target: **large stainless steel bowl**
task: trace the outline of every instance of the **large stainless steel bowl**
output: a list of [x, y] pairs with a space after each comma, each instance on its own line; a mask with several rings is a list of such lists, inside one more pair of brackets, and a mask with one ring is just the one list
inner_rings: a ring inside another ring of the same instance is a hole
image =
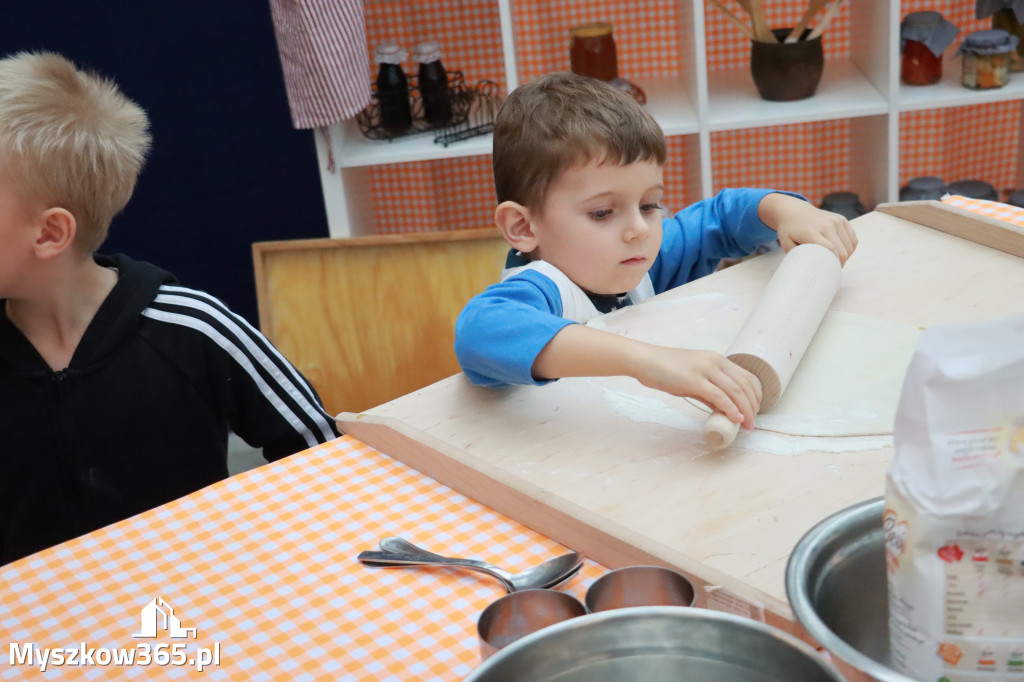
[[837, 665], [850, 680], [877, 680], [881, 682], [913, 682], [913, 680], [891, 669], [888, 617], [888, 598], [883, 527], [884, 498], [876, 498], [847, 508], [819, 522], [798, 543], [791, 555], [786, 568], [786, 587], [788, 598], [798, 621], [837, 661]]
[[674, 606], [645, 606], [612, 610], [583, 616], [550, 626], [513, 643], [488, 659], [466, 678], [466, 682], [595, 682], [631, 680], [658, 682], [665, 680], [698, 680], [702, 682], [734, 682], [741, 680], [772, 682], [844, 682], [838, 670], [814, 649], [785, 632], [739, 616], [703, 609]]

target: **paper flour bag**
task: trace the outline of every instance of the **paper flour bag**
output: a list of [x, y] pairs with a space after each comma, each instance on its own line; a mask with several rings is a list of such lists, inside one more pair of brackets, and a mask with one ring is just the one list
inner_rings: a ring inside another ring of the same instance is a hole
[[892, 667], [919, 681], [1024, 681], [1024, 316], [972, 324], [938, 326], [924, 331], [908, 369], [896, 413], [893, 460], [888, 470], [884, 524], [889, 591]]

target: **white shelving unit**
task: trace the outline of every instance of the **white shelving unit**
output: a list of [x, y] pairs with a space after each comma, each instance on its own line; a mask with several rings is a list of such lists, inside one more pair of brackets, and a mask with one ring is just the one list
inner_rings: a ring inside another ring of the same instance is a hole
[[[668, 136], [683, 136], [687, 178], [704, 198], [713, 194], [711, 133], [832, 120], [849, 120], [855, 151], [851, 160], [851, 187], [868, 205], [897, 200], [900, 162], [899, 119], [901, 113], [1024, 99], [1024, 74], [1014, 74], [1009, 84], [1001, 89], [973, 91], [960, 86], [960, 61], [947, 49], [941, 84], [912, 88], [899, 83], [900, 39], [900, 0], [847, 3], [843, 11], [850, 13], [850, 59], [826, 60], [823, 78], [814, 97], [795, 102], [769, 102], [759, 98], [747, 69], [707, 73], [704, 0], [678, 0], [679, 20], [677, 25], [680, 72], [672, 77], [636, 80], [648, 96], [647, 107]], [[352, 120], [332, 127], [330, 141], [338, 172], [326, 172], [327, 140], [317, 135], [324, 197], [332, 238], [375, 233], [367, 167], [379, 164], [401, 163], [490, 154], [492, 141], [490, 136], [477, 137], [445, 147], [434, 144], [428, 134], [390, 142], [365, 140]], [[519, 84], [511, 3], [524, 0], [497, 0], [506, 78], [510, 91]]]

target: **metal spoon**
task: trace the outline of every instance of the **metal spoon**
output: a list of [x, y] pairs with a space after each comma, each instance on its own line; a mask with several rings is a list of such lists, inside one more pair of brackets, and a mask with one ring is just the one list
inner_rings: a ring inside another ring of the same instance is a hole
[[386, 567], [421, 566], [441, 566], [460, 567], [488, 574], [500, 580], [508, 592], [537, 588], [552, 588], [568, 580], [580, 570], [584, 557], [579, 552], [573, 552], [553, 558], [519, 573], [510, 573], [489, 563], [474, 559], [449, 558], [427, 551], [401, 538], [389, 537], [381, 540], [380, 545], [382, 551], [364, 551], [358, 555], [358, 560], [367, 566]]

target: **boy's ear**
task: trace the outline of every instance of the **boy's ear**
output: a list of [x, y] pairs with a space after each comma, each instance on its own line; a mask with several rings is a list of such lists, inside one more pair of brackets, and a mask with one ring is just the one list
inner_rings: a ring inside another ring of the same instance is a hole
[[34, 245], [36, 256], [41, 260], [47, 260], [63, 253], [72, 245], [77, 231], [77, 225], [74, 216], [64, 208], [55, 207], [45, 210], [40, 218], [39, 230]]
[[498, 205], [495, 211], [495, 223], [507, 242], [519, 252], [528, 253], [534, 250], [537, 245], [537, 239], [531, 224], [529, 209], [522, 205], [511, 201], [505, 201]]

